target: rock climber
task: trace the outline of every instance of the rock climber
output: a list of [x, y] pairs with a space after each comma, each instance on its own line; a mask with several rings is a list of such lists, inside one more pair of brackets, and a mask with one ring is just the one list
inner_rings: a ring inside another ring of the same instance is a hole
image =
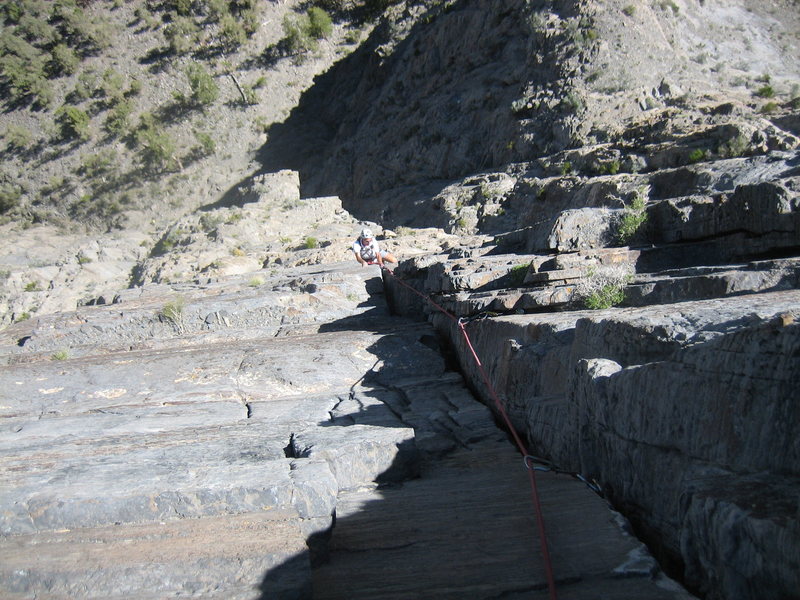
[[391, 263], [398, 263], [397, 259], [389, 252], [380, 250], [378, 243], [370, 229], [364, 227], [361, 231], [359, 236], [353, 244], [352, 249], [356, 259], [362, 266], [371, 265], [376, 263], [382, 267], [384, 266], [384, 261]]

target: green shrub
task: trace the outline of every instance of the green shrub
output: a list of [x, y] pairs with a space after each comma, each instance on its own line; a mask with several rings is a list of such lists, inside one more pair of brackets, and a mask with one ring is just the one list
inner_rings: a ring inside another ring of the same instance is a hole
[[64, 75], [69, 75], [74, 74], [80, 62], [80, 60], [74, 50], [64, 44], [58, 44], [51, 50], [51, 59], [49, 63], [49, 69], [51, 74], [55, 76]]
[[258, 4], [259, 0], [230, 0], [230, 6], [232, 11], [240, 14], [245, 11], [255, 9]]
[[286, 15], [283, 22], [284, 37], [282, 41], [289, 53], [297, 55], [316, 50], [318, 46], [317, 40], [327, 37], [332, 31], [332, 20], [326, 11], [316, 6], [310, 8], [304, 15]]
[[25, 292], [34, 292], [41, 291], [38, 282], [34, 281], [30, 281], [32, 282], [27, 283], [24, 289]]
[[33, 142], [33, 135], [30, 130], [22, 126], [10, 124], [3, 135], [9, 148], [18, 151], [23, 151], [29, 148]]
[[576, 92], [572, 91], [567, 94], [561, 101], [561, 105], [564, 110], [571, 113], [579, 113], [583, 111], [585, 107], [585, 104], [583, 100]]
[[175, 143], [168, 133], [156, 125], [151, 115], [143, 115], [134, 136], [139, 148], [140, 159], [147, 168], [164, 170], [173, 169], [178, 164]]
[[754, 92], [755, 95], [762, 98], [774, 98], [775, 94], [774, 88], [770, 84], [766, 84]]
[[740, 134], [735, 137], [729, 139], [721, 143], [718, 148], [717, 152], [721, 158], [733, 158], [743, 156], [750, 151], [750, 143], [747, 137], [742, 134]]
[[230, 14], [229, 9], [229, 3], [225, 0], [207, 0], [206, 4], [209, 17], [212, 21], [217, 22], [221, 20], [225, 16]]
[[117, 159], [115, 151], [91, 154], [85, 156], [82, 160], [78, 172], [90, 178], [92, 178], [107, 172], [112, 168]]
[[243, 85], [241, 89], [244, 97], [244, 104], [249, 105], [254, 105], [259, 103], [258, 95], [253, 87], [248, 85]]
[[0, 39], [0, 46], [2, 50], [0, 57], [0, 73], [9, 93], [9, 97], [12, 101], [22, 103], [32, 102], [37, 108], [47, 108], [53, 100], [53, 91], [49, 83], [45, 78], [43, 57], [38, 50], [19, 36], [4, 33]]
[[307, 10], [308, 24], [308, 32], [310, 36], [316, 39], [323, 39], [329, 36], [332, 31], [332, 22], [330, 17], [326, 11], [318, 7], [312, 7]]
[[513, 287], [518, 287], [522, 285], [529, 269], [530, 264], [526, 264], [522, 265], [517, 265], [511, 268], [509, 272], [510, 286]]
[[251, 36], [257, 32], [261, 24], [258, 12], [256, 9], [249, 9], [242, 12], [240, 16], [242, 26], [247, 36]]
[[140, 80], [134, 78], [130, 80], [129, 88], [124, 92], [125, 97], [131, 97], [139, 95], [142, 89], [142, 84]]
[[204, 106], [212, 104], [219, 96], [219, 88], [213, 77], [206, 70], [202, 64], [194, 62], [187, 66], [186, 72], [192, 92], [192, 99], [197, 105]]
[[219, 28], [219, 38], [222, 45], [226, 51], [231, 52], [235, 51], [246, 42], [247, 36], [244, 28], [232, 15], [228, 14], [221, 18]]
[[662, 10], [666, 10], [671, 9], [676, 16], [679, 12], [679, 8], [676, 3], [672, 0], [659, 0], [659, 6]]
[[98, 74], [94, 71], [90, 70], [88, 71], [84, 71], [79, 74], [74, 88], [70, 95], [73, 100], [77, 102], [85, 100], [93, 96], [97, 90]]
[[140, 156], [143, 162], [147, 167], [164, 170], [174, 169], [177, 163], [176, 148], [175, 142], [166, 132], [159, 128], [154, 128], [150, 129], [146, 129], [137, 135], [140, 146]]
[[138, 6], [135, 10], [135, 17], [143, 24], [145, 28], [149, 29], [153, 29], [158, 25], [158, 21], [150, 12], [146, 6]]
[[584, 298], [584, 303], [587, 308], [594, 310], [610, 308], [622, 303], [625, 299], [624, 286], [612, 284], [607, 284], [598, 290], [594, 291]]
[[34, 77], [29, 84], [28, 91], [34, 107], [41, 109], [46, 109], [53, 103], [54, 97], [54, 92], [52, 87], [48, 81], [43, 77]]
[[216, 213], [204, 212], [201, 216], [199, 222], [200, 226], [204, 232], [209, 233], [214, 231], [220, 224], [224, 222], [224, 218], [220, 215]]
[[215, 142], [211, 135], [204, 132], [196, 131], [194, 134], [199, 146], [201, 156], [209, 156], [214, 154], [216, 150]]
[[185, 302], [182, 297], [178, 297], [176, 300], [166, 303], [158, 315], [160, 320], [169, 322], [178, 334], [183, 334], [185, 330]]
[[196, 45], [199, 28], [192, 18], [178, 16], [164, 29], [164, 35], [168, 43], [170, 51], [174, 54], [180, 55], [185, 54], [192, 50]]
[[595, 164], [595, 170], [599, 175], [609, 174], [613, 175], [618, 173], [620, 168], [620, 162], [615, 159], [610, 161], [598, 163]]
[[11, 211], [19, 206], [22, 193], [22, 189], [20, 186], [8, 181], [0, 182], [0, 215]]
[[29, 41], [42, 48], [47, 48], [59, 42], [60, 38], [58, 31], [43, 18], [32, 14], [25, 14], [20, 20], [16, 31], [20, 33]]
[[69, 352], [66, 350], [58, 350], [51, 355], [52, 360], [59, 361], [67, 360], [69, 357]]
[[77, 6], [74, 2], [67, 2], [61, 1], [54, 4], [51, 21], [55, 23], [61, 34], [67, 43], [74, 48], [80, 49], [85, 53], [97, 53], [110, 45], [111, 33], [108, 24], [98, 19], [93, 18], [86, 14], [81, 7]]
[[761, 107], [760, 112], [763, 114], [771, 114], [777, 111], [779, 107], [776, 102], [767, 102]]
[[125, 79], [116, 69], [107, 69], [102, 76], [101, 86], [98, 91], [108, 100], [109, 104], [113, 104], [121, 101], [124, 96], [124, 91]]
[[13, 2], [9, 1], [0, 6], [0, 9], [6, 21], [10, 23], [19, 23], [24, 13], [24, 9], [21, 2]]
[[618, 224], [617, 235], [618, 242], [623, 245], [628, 243], [634, 235], [647, 220], [647, 213], [645, 212], [648, 192], [647, 188], [641, 188], [636, 194], [630, 204], [626, 205]]
[[70, 105], [62, 105], [55, 113], [56, 121], [59, 127], [62, 137], [66, 139], [78, 139], [82, 141], [88, 140], [90, 136], [89, 127], [90, 119], [87, 113], [78, 107]]
[[152, 252], [152, 256], [162, 256], [173, 249], [181, 240], [181, 238], [186, 232], [179, 228], [172, 228], [154, 245]]
[[625, 299], [625, 287], [633, 278], [631, 265], [610, 265], [606, 266], [590, 267], [584, 276], [579, 280], [575, 293], [576, 297], [589, 309], [605, 309], [622, 303]]
[[185, 16], [191, 15], [192, 13], [194, 1], [192, 0], [173, 0], [172, 2], [174, 10], [180, 15]]
[[290, 54], [297, 55], [316, 50], [317, 46], [317, 42], [310, 34], [308, 30], [307, 17], [301, 16], [285, 15], [282, 26], [284, 34], [283, 43]]
[[109, 112], [104, 123], [104, 128], [107, 133], [114, 137], [122, 137], [127, 133], [129, 126], [129, 118], [133, 110], [133, 103], [127, 100], [123, 100], [114, 105]]
[[698, 148], [690, 152], [687, 158], [690, 164], [694, 164], [702, 161], [707, 158], [707, 151]]
[[0, 47], [2, 47], [3, 56], [12, 55], [17, 57], [22, 60], [24, 64], [33, 64], [40, 60], [41, 56], [41, 52], [26, 40], [11, 30], [6, 30], [0, 36]]
[[307, 249], [311, 249], [318, 248], [320, 245], [318, 239], [310, 236], [305, 238], [303, 246]]
[[631, 17], [635, 14], [636, 8], [634, 5], [625, 5], [627, 6], [623, 7], [622, 12], [627, 16]]

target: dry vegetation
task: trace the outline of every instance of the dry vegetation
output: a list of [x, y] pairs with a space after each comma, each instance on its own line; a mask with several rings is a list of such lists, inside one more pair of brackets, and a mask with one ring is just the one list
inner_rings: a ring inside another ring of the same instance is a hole
[[283, 119], [310, 80], [337, 56], [354, 48], [381, 3], [318, 2], [309, 7], [299, 2], [276, 3], [253, 0], [166, 0], [160, 1], [16, 0], [0, 6], [0, 88], [4, 113], [0, 119], [2, 166], [0, 173], [0, 220], [19, 224], [50, 223], [69, 228], [78, 223], [106, 228], [147, 225], [211, 202], [252, 169], [251, 158], [271, 124]]

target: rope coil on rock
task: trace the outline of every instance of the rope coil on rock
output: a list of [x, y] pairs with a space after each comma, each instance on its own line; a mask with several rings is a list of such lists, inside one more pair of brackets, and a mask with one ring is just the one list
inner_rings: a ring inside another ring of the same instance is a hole
[[435, 302], [431, 297], [420, 292], [396, 276], [390, 269], [381, 264], [381, 269], [388, 274], [397, 282], [428, 302], [457, 325], [478, 368], [488, 392], [520, 451], [524, 457], [525, 465], [529, 478], [533, 503], [540, 537], [542, 557], [543, 557], [548, 585], [550, 600], [557, 600], [555, 582], [549, 550], [547, 542], [544, 521], [535, 473], [536, 469], [530, 466], [529, 459], [535, 459], [528, 451], [522, 439], [510, 419], [503, 403], [500, 399], [478, 355], [466, 330], [466, 324], [471, 320], [457, 317]]

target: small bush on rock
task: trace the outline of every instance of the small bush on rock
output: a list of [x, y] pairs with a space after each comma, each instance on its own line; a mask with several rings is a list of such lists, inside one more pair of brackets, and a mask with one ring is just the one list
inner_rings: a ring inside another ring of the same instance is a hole
[[194, 135], [199, 145], [199, 153], [203, 156], [209, 156], [214, 154], [216, 150], [215, 142], [213, 138], [210, 134], [200, 131], [196, 131]]
[[518, 287], [522, 285], [527, 274], [530, 266], [529, 264], [525, 264], [521, 265], [517, 265], [511, 268], [509, 272], [510, 278], [510, 285], [513, 287]]
[[627, 244], [646, 221], [648, 216], [645, 211], [649, 189], [645, 187], [637, 191], [632, 201], [625, 208], [619, 222], [617, 233], [618, 242], [622, 245]]
[[779, 108], [777, 102], [767, 102], [761, 107], [760, 112], [763, 114], [771, 114], [776, 112]]
[[743, 156], [749, 152], [750, 148], [750, 143], [747, 137], [744, 134], [740, 134], [721, 143], [718, 148], [717, 152], [721, 158], [733, 158]]
[[613, 265], [596, 267], [588, 269], [585, 277], [581, 278], [576, 289], [576, 295], [586, 307], [593, 310], [610, 308], [622, 303], [625, 298], [624, 288], [633, 278], [631, 265]]
[[168, 322], [179, 335], [184, 333], [186, 326], [184, 310], [185, 308], [185, 302], [182, 297], [178, 297], [176, 300], [166, 303], [158, 315], [160, 320]]
[[698, 148], [690, 152], [687, 159], [690, 164], [694, 164], [702, 161], [707, 158], [707, 151]]
[[69, 357], [69, 352], [66, 350], [59, 350], [57, 351], [51, 355], [52, 360], [56, 361], [60, 361], [67, 360]]
[[774, 88], [770, 84], [766, 84], [758, 89], [754, 94], [759, 97], [764, 98], [774, 98], [775, 94]]

